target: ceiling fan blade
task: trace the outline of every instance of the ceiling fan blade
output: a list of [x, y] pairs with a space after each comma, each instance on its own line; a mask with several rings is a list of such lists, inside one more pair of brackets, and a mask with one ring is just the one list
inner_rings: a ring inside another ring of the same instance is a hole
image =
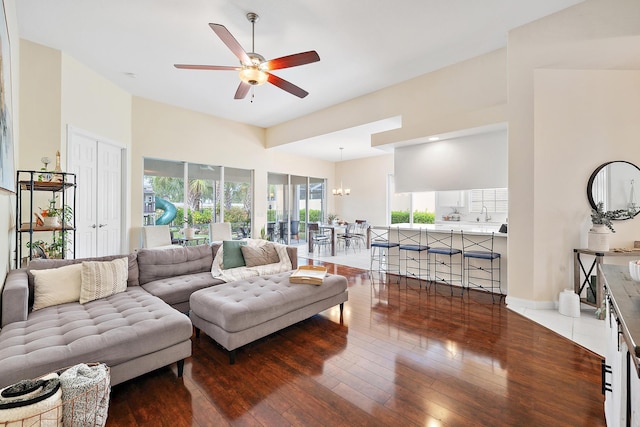
[[235, 94], [234, 99], [244, 99], [248, 92], [251, 87], [251, 85], [247, 83], [243, 82], [240, 82], [240, 83]]
[[308, 92], [293, 84], [273, 74], [268, 73], [268, 82], [296, 96], [300, 98], [303, 98], [307, 96]]
[[238, 42], [228, 30], [223, 25], [211, 23], [209, 25], [222, 41], [232, 52], [240, 61], [243, 64], [251, 64], [251, 60], [245, 51]]
[[203, 65], [176, 64], [174, 64], [174, 67], [181, 69], [204, 70], [234, 70], [239, 71], [242, 67], [226, 66]]
[[267, 61], [263, 64], [261, 64], [270, 70], [274, 70], [298, 66], [307, 64], [319, 61], [320, 57], [316, 51], [308, 51], [278, 58]]

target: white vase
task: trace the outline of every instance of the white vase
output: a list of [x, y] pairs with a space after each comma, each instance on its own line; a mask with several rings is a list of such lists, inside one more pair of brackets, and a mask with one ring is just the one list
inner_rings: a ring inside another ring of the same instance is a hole
[[59, 219], [58, 217], [44, 217], [42, 218], [43, 222], [43, 226], [46, 227], [58, 227], [60, 226]]
[[193, 239], [194, 237], [195, 228], [184, 228], [184, 233], [185, 239]]
[[588, 249], [595, 251], [601, 252], [605, 252], [609, 251], [610, 245], [610, 238], [611, 232], [605, 225], [601, 224], [597, 224], [592, 227], [589, 232], [588, 237]]

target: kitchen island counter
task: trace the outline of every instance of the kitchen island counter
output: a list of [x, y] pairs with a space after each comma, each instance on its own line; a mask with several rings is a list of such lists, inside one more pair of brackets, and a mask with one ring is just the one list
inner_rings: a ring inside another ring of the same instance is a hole
[[[439, 239], [453, 230], [452, 247], [463, 250], [462, 234], [466, 238], [476, 241], [482, 241], [490, 238], [492, 233], [494, 237], [493, 242], [493, 251], [500, 254], [501, 261], [500, 272], [502, 294], [506, 295], [508, 287], [507, 280], [508, 261], [507, 258], [507, 233], [500, 233], [499, 230], [502, 224], [496, 223], [475, 223], [452, 221], [446, 222], [439, 222], [435, 224], [416, 224], [400, 223], [389, 226], [382, 226], [372, 225], [373, 233], [368, 233], [367, 243], [367, 247], [370, 247], [371, 235], [378, 235], [386, 230], [389, 230], [387, 234], [390, 241], [400, 243], [407, 243], [402, 240], [413, 240], [409, 243], [414, 243], [418, 233], [420, 233], [420, 243], [426, 245], [427, 243], [427, 234], [436, 234]], [[454, 285], [461, 285], [461, 283], [454, 283]]]

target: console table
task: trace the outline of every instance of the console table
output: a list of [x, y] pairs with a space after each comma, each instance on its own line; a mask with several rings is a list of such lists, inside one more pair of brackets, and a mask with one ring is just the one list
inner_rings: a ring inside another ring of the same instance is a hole
[[[586, 298], [581, 297], [581, 302], [590, 305], [601, 308], [604, 296], [603, 286], [604, 280], [600, 266], [603, 263], [604, 257], [636, 257], [640, 258], [640, 252], [636, 251], [622, 252], [624, 251], [595, 251], [587, 249], [574, 249], [574, 291], [580, 296], [586, 286], [587, 286], [587, 292], [592, 292], [591, 287], [586, 285], [590, 284], [590, 276], [596, 275], [596, 283], [595, 302], [590, 301]], [[587, 272], [586, 265], [580, 255], [588, 255], [594, 257], [592, 262]]]

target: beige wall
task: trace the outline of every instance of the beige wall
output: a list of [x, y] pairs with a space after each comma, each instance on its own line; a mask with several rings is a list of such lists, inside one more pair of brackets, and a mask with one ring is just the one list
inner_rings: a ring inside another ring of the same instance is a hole
[[90, 133], [110, 141], [116, 142], [126, 147], [131, 147], [131, 123], [132, 95], [128, 93], [69, 56], [62, 53], [61, 76], [61, 119], [62, 127], [60, 137], [63, 159], [66, 159], [67, 126], [71, 126], [89, 131]]
[[[621, 128], [608, 135], [619, 122], [604, 111], [597, 115], [599, 102], [617, 104], [606, 93], [586, 91], [594, 96], [587, 98], [562, 90], [566, 98], [549, 93], [549, 74], [539, 73], [537, 69], [640, 69], [640, 3], [634, 0], [591, 0], [512, 31], [508, 39], [509, 139], [509, 296], [506, 303], [516, 306], [552, 307], [560, 289], [571, 286], [572, 271], [570, 262], [571, 248], [580, 243], [575, 232], [582, 228], [589, 211], [586, 196], [586, 180], [597, 165], [612, 158], [601, 151], [602, 143], [627, 160], [634, 161], [629, 141], [636, 136], [630, 131], [634, 126]], [[545, 123], [538, 124], [539, 109], [535, 108], [534, 95], [551, 108], [554, 101], [566, 110], [552, 109], [558, 116], [568, 120], [556, 120], [553, 127]], [[583, 134], [579, 144], [561, 137], [582, 132], [581, 127], [599, 131], [592, 135]], [[593, 77], [605, 91], [611, 88], [610, 75]], [[582, 120], [569, 120], [573, 111], [583, 114]], [[626, 224], [622, 228], [637, 227], [638, 218]], [[611, 106], [615, 112], [626, 109], [623, 104]], [[557, 234], [549, 240], [550, 227]], [[571, 198], [567, 202], [562, 196], [571, 193]], [[564, 81], [568, 75], [557, 74]], [[584, 82], [581, 74], [574, 76]]]
[[[139, 243], [139, 235], [142, 222], [142, 204], [134, 201], [142, 200], [143, 158], [150, 157], [255, 170], [254, 230], [258, 231], [266, 224], [267, 172], [286, 173], [293, 175], [331, 178], [328, 185], [333, 186], [334, 163], [285, 154], [279, 151], [265, 149], [264, 141], [264, 129], [195, 112], [141, 98], [134, 97], [132, 115], [133, 130], [132, 135], [134, 143], [132, 148], [131, 195], [132, 203], [130, 245], [133, 250]], [[333, 209], [333, 201], [329, 199], [329, 210]]]
[[21, 151], [18, 164], [18, 169], [33, 170], [39, 170], [43, 165], [39, 160], [44, 156], [49, 157], [53, 162], [57, 150], [61, 148], [61, 132], [63, 128], [61, 120], [62, 95], [61, 90], [62, 56], [60, 51], [24, 40], [20, 40], [20, 143]]
[[339, 197], [331, 195], [327, 196], [333, 199], [335, 206], [334, 210], [339, 217], [348, 221], [354, 221], [361, 218], [372, 224], [386, 224], [387, 220], [385, 216], [386, 206], [387, 176], [393, 174], [394, 162], [394, 154], [371, 157], [359, 160], [345, 161], [336, 164], [335, 176], [339, 186], [339, 180], [342, 179], [343, 185], [351, 189], [351, 195]]
[[[628, 160], [640, 166], [640, 144], [636, 143], [640, 130], [640, 71], [602, 70], [536, 70], [534, 77], [534, 173], [535, 179], [533, 215], [535, 231], [533, 245], [534, 274], [533, 281], [536, 301], [553, 301], [564, 288], [570, 287], [573, 276], [572, 248], [586, 247], [588, 230], [590, 226], [590, 211], [586, 191], [587, 181], [592, 172], [602, 163], [615, 160]], [[640, 219], [614, 222], [615, 233], [611, 240], [612, 247], [633, 247], [633, 240], [640, 240]], [[515, 297], [520, 289], [517, 285], [509, 295]], [[623, 262], [629, 259], [616, 259]]]
[[410, 141], [426, 142], [426, 136], [505, 122], [507, 101], [506, 72], [507, 50], [501, 49], [490, 53], [474, 58], [346, 102], [270, 128], [266, 130], [267, 146], [271, 147], [340, 130], [389, 117], [402, 115], [402, 128], [374, 135], [372, 139], [373, 147]]

